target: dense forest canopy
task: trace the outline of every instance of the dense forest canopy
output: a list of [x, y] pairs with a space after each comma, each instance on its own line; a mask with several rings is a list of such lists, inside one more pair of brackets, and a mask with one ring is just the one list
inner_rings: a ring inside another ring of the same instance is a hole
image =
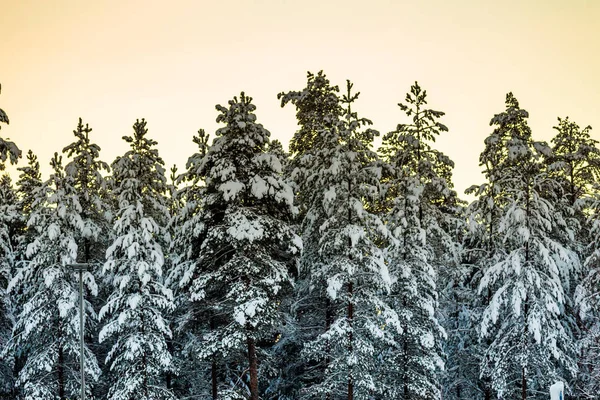
[[[360, 111], [352, 82], [335, 86], [322, 71], [308, 74], [305, 87], [277, 94], [282, 107], [295, 108], [298, 126], [287, 152], [262, 123], [252, 98], [243, 92], [215, 110], [220, 128], [212, 135], [201, 129], [191, 139], [184, 171], [168, 170], [144, 118], [135, 121], [130, 135], [122, 137], [129, 149], [110, 163], [103, 160], [91, 126], [78, 119], [72, 142], [52, 156], [50, 177], [43, 180], [34, 148], [26, 154], [0, 130], [0, 314], [0, 398], [66, 400], [80, 396], [79, 276], [68, 266], [76, 262], [90, 264], [83, 276], [85, 325], [85, 393], [90, 398], [118, 400], [149, 399], [317, 399], [321, 400], [548, 399], [550, 386], [561, 381], [571, 399], [596, 399], [600, 388], [600, 149], [590, 129], [559, 116], [551, 142], [536, 141], [528, 122], [529, 115], [512, 92], [506, 95], [505, 108], [491, 117], [478, 161], [484, 178], [465, 191], [472, 201], [465, 201], [453, 186], [453, 161], [436, 146], [436, 140], [453, 129], [444, 124], [445, 113], [428, 106], [428, 93], [416, 81], [399, 100], [398, 124], [392, 132], [380, 133]], [[0, 124], [9, 124], [8, 115], [0, 108]], [[6, 165], [16, 165], [17, 176], [9, 176]]]

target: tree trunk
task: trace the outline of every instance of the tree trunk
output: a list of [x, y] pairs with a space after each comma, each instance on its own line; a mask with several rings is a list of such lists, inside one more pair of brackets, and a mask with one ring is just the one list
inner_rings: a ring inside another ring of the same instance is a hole
[[[332, 305], [330, 299], [326, 295], [325, 314], [325, 333], [329, 330], [333, 322], [334, 315], [332, 309]], [[331, 362], [330, 357], [330, 344], [328, 339], [326, 345], [326, 353], [325, 362], [323, 368], [323, 378], [328, 366]], [[331, 400], [330, 392], [327, 392], [325, 396], [325, 400]]]
[[527, 398], [527, 383], [525, 369], [523, 366], [522, 371], [522, 400], [526, 400]]
[[[217, 356], [213, 355], [211, 365], [211, 380], [212, 400], [218, 400], [218, 395], [217, 372], [217, 366], [216, 357]], [[214, 315], [209, 318], [210, 322], [210, 331], [214, 331], [216, 327], [215, 319]]]
[[[348, 306], [348, 322], [350, 330], [348, 334], [349, 346], [348, 350], [350, 355], [352, 354], [353, 350], [353, 330], [352, 332], [353, 314], [354, 310], [353, 305], [353, 282], [349, 282], [348, 287], [348, 293], [349, 297]], [[348, 375], [348, 400], [353, 400], [354, 396], [353, 390], [354, 390], [352, 371], [351, 366]]]
[[217, 365], [214, 356], [212, 361], [211, 368], [211, 372], [212, 392], [212, 398], [213, 400], [217, 400], [218, 396], [217, 375]]
[[57, 371], [58, 389], [58, 395], [61, 400], [66, 400], [65, 390], [64, 369], [64, 351], [62, 345], [63, 344], [59, 344], [58, 353]]
[[250, 336], [247, 337], [248, 355], [249, 364], [250, 384], [250, 400], [258, 400], [258, 376], [257, 359], [255, 339]]

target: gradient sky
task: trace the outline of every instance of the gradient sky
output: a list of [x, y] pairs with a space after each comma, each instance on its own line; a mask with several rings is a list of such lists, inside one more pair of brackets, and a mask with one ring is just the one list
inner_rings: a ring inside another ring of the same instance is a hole
[[482, 182], [478, 160], [492, 115], [503, 111], [506, 92], [512, 91], [529, 114], [535, 139], [550, 141], [557, 116], [569, 116], [581, 126], [593, 125], [592, 137], [600, 139], [600, 0], [545, 0], [497, 1], [479, 0], [370, 1], [340, 0], [152, 1], [6, 0], [0, 8], [1, 59], [0, 63], [1, 105], [12, 122], [0, 130], [1, 137], [9, 137], [24, 151], [32, 149], [39, 157], [46, 178], [51, 155], [73, 141], [72, 133], [80, 116], [93, 128], [92, 139], [102, 147], [102, 158], [109, 162], [128, 149], [121, 137], [130, 134], [136, 118], [147, 118], [150, 137], [159, 141], [159, 149], [168, 166], [176, 163], [182, 168], [194, 149], [191, 138], [200, 127], [212, 133], [217, 129], [215, 103], [224, 104], [242, 90], [254, 98], [259, 122], [286, 145], [296, 129], [295, 110], [289, 106], [281, 110], [277, 92], [304, 88], [307, 71], [323, 70], [333, 83], [343, 86], [348, 77], [362, 93], [355, 108], [362, 116], [372, 119], [382, 133], [393, 130], [397, 123], [406, 121], [397, 106], [416, 79], [428, 92], [430, 107], [446, 112], [442, 121], [451, 129], [436, 144], [456, 162], [454, 183], [461, 194], [469, 185]]

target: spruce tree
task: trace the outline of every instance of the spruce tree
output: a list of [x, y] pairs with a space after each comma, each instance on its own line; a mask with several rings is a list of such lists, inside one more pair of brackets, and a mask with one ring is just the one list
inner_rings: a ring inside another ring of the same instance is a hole
[[500, 397], [519, 398], [525, 399], [545, 390], [556, 380], [568, 380], [559, 373], [564, 370], [574, 375], [576, 367], [573, 357], [574, 345], [571, 334], [564, 319], [566, 291], [564, 285], [573, 269], [577, 268], [578, 260], [576, 255], [557, 240], [554, 234], [556, 230], [569, 231], [567, 225], [551, 200], [544, 196], [554, 188], [555, 182], [544, 169], [540, 159], [551, 154], [550, 148], [544, 143], [533, 141], [527, 122], [528, 112], [520, 108], [515, 97], [510, 92], [506, 98], [506, 111], [494, 116], [490, 124], [496, 127], [491, 137], [486, 140], [487, 147], [481, 157], [483, 163], [490, 157], [495, 166], [485, 173], [497, 192], [495, 200], [499, 210], [498, 222], [493, 231], [503, 245], [490, 254], [492, 262], [486, 267], [479, 285], [479, 293], [490, 292], [490, 300], [482, 316], [481, 335], [491, 339], [485, 355], [482, 374], [491, 378], [492, 385]]
[[598, 289], [600, 285], [600, 187], [596, 184], [592, 199], [588, 207], [590, 214], [589, 218], [590, 228], [590, 238], [588, 248], [589, 253], [584, 262], [584, 268], [587, 272], [577, 288], [575, 298], [585, 330], [580, 343], [581, 350], [579, 359], [580, 373], [577, 383], [577, 394], [583, 399], [591, 399], [596, 398], [600, 389], [600, 368], [598, 364], [598, 358], [600, 354], [600, 316], [598, 311], [600, 304], [600, 297]]
[[[9, 286], [11, 292], [19, 294], [20, 305], [9, 349], [15, 352], [25, 352], [25, 361], [18, 375], [17, 383], [24, 399], [52, 399], [63, 400], [77, 396], [80, 389], [79, 359], [80, 355], [79, 308], [78, 277], [67, 265], [76, 261], [78, 249], [74, 233], [84, 225], [80, 213], [81, 207], [70, 178], [64, 174], [61, 158], [56, 152], [51, 162], [53, 173], [48, 181], [36, 190], [27, 228], [34, 231], [33, 241], [27, 245], [27, 261], [21, 263]], [[87, 345], [84, 349], [86, 362], [86, 393], [91, 395], [93, 385], [100, 373], [96, 360]], [[97, 289], [92, 274], [84, 273], [84, 285], [92, 295], [96, 295]], [[95, 314], [89, 302], [85, 299], [86, 320], [95, 320]]]
[[[14, 324], [15, 310], [15, 296], [9, 296], [7, 288], [15, 269], [17, 261], [17, 243], [19, 230], [22, 224], [22, 219], [18, 207], [18, 200], [9, 175], [3, 175], [0, 179], [0, 348], [5, 349], [8, 345]], [[14, 350], [6, 353], [0, 358], [0, 398], [7, 398], [16, 394], [14, 388]]]
[[398, 125], [396, 130], [384, 136], [381, 151], [387, 163], [383, 181], [386, 187], [388, 212], [386, 218], [393, 237], [386, 254], [392, 273], [399, 278], [389, 299], [399, 314], [402, 333], [396, 337], [397, 347], [390, 350], [389, 359], [397, 368], [387, 379], [397, 382], [397, 386], [390, 385], [395, 391], [389, 396], [416, 399], [440, 398], [439, 374], [444, 365], [441, 341], [447, 336], [438, 319], [438, 263], [443, 265], [447, 275], [451, 275], [452, 259], [444, 260], [440, 255], [456, 253], [456, 245], [452, 233], [447, 228], [458, 207], [456, 194], [452, 189], [451, 175], [454, 164], [447, 156], [431, 147], [437, 136], [449, 129], [437, 120], [445, 113], [427, 108], [427, 94], [416, 82], [406, 96], [406, 103], [399, 103], [400, 108], [412, 119], [412, 123]]
[[177, 191], [174, 199], [179, 205], [171, 219], [170, 225], [173, 237], [171, 245], [172, 267], [167, 276], [166, 285], [173, 290], [176, 307], [173, 317], [175, 351], [174, 352], [178, 373], [175, 393], [182, 396], [197, 395], [210, 396], [214, 397], [218, 395], [217, 359], [213, 358], [209, 363], [198, 357], [197, 351], [198, 345], [197, 339], [202, 337], [206, 325], [204, 323], [210, 313], [211, 306], [205, 302], [193, 302], [189, 300], [189, 294], [186, 286], [180, 286], [180, 282], [188, 269], [195, 268], [204, 231], [204, 223], [202, 219], [201, 207], [205, 189], [205, 185], [201, 171], [201, 164], [208, 148], [208, 134], [202, 128], [192, 139], [198, 150], [188, 158], [185, 171], [176, 177], [175, 185], [183, 185]]
[[196, 357], [211, 363], [212, 398], [248, 398], [256, 400], [267, 385], [266, 377], [260, 373], [268, 369], [263, 356], [263, 346], [272, 346], [278, 335], [277, 329], [282, 318], [279, 306], [283, 292], [291, 283], [287, 265], [293, 254], [299, 253], [302, 244], [289, 226], [294, 211], [292, 190], [281, 178], [281, 162], [277, 156], [268, 152], [270, 133], [256, 121], [252, 99], [243, 93], [229, 102], [229, 107], [216, 106], [220, 113], [216, 121], [226, 124], [216, 132], [216, 137], [199, 164], [198, 175], [206, 183], [197, 217], [184, 227], [195, 242], [183, 259], [187, 267], [180, 284], [188, 293], [191, 306], [185, 324], [190, 326], [192, 335], [189, 347]]
[[367, 399], [385, 394], [385, 384], [376, 378], [381, 374], [386, 375], [388, 365], [381, 362], [379, 357], [385, 348], [393, 344], [393, 333], [400, 331], [397, 314], [383, 301], [393, 282], [377, 243], [387, 236], [387, 231], [381, 220], [367, 208], [367, 203], [375, 202], [379, 194], [379, 180], [381, 173], [376, 154], [370, 149], [377, 132], [369, 127], [371, 120], [359, 117], [350, 107], [359, 96], [351, 92], [352, 85], [348, 80], [346, 93], [339, 101], [340, 115], [331, 114], [326, 122], [318, 131], [318, 136], [310, 156], [301, 161], [305, 177], [298, 189], [312, 195], [303, 225], [305, 237], [309, 238], [307, 245], [314, 247], [303, 254], [302, 268], [307, 267], [308, 295], [326, 299], [325, 326], [303, 347], [302, 357], [311, 362], [304, 367], [322, 373], [322, 379], [310, 382], [300, 390], [300, 398], [323, 398]]
[[[61, 150], [70, 160], [65, 167], [65, 173], [70, 180], [75, 194], [79, 200], [80, 212], [82, 223], [74, 233], [74, 237], [79, 249], [78, 262], [90, 263], [92, 275], [96, 278], [100, 278], [106, 250], [109, 244], [111, 235], [110, 222], [111, 211], [107, 199], [108, 195], [106, 180], [101, 173], [110, 171], [108, 164], [100, 160], [100, 147], [89, 139], [92, 129], [79, 118], [76, 128], [73, 132], [75, 140]], [[106, 356], [106, 346], [99, 346], [96, 339], [99, 327], [96, 320], [85, 320], [92, 332], [90, 347], [102, 364]], [[102, 304], [106, 302], [109, 287], [100, 280], [99, 294], [91, 300], [95, 310], [99, 310]], [[109, 383], [106, 380], [107, 374], [103, 374], [100, 383], [96, 388], [95, 393], [103, 396], [106, 392], [105, 386]]]
[[314, 340], [332, 324], [332, 307], [323, 286], [319, 286], [316, 291], [312, 283], [311, 272], [318, 256], [319, 240], [320, 234], [318, 228], [322, 221], [315, 220], [314, 216], [307, 216], [307, 211], [311, 207], [315, 191], [312, 183], [319, 170], [327, 167], [318, 165], [314, 158], [322, 148], [324, 144], [323, 132], [338, 123], [343, 112], [339, 94], [339, 87], [331, 84], [322, 70], [315, 74], [308, 72], [306, 86], [303, 90], [278, 93], [282, 108], [288, 104], [294, 105], [299, 129], [290, 141], [290, 159], [285, 172], [295, 192], [295, 198], [299, 211], [296, 222], [302, 235], [303, 251], [299, 260], [297, 281], [294, 287], [294, 295], [289, 310], [289, 320], [285, 334], [282, 338], [281, 345], [285, 346], [288, 354], [287, 361], [288, 365], [283, 369], [283, 376], [278, 389], [285, 398], [298, 399], [298, 391], [303, 387], [322, 382], [326, 362], [309, 361], [301, 355], [301, 350], [305, 343]]
[[[591, 212], [592, 189], [591, 182], [596, 182], [600, 177], [600, 150], [597, 146], [598, 142], [590, 137], [591, 127], [582, 128], [568, 118], [558, 118], [558, 124], [554, 127], [556, 134], [552, 140], [552, 153], [547, 159], [549, 173], [557, 182], [556, 189], [553, 194], [556, 205], [556, 211], [561, 213], [570, 227], [570, 235], [556, 233], [563, 245], [578, 253], [581, 260], [585, 260], [590, 254], [586, 247], [591, 242], [590, 227], [587, 216]], [[568, 321], [572, 330], [580, 342], [578, 354], [578, 375], [572, 383], [572, 393], [576, 395], [581, 392], [594, 392], [590, 385], [591, 381], [589, 375], [594, 368], [588, 360], [596, 358], [594, 346], [588, 347], [593, 343], [588, 334], [594, 331], [586, 322], [591, 322], [582, 320], [576, 309], [575, 298], [575, 292], [577, 285], [589, 274], [588, 265], [584, 263], [583, 268], [574, 272], [567, 287], [567, 309]]]
[[106, 361], [110, 363], [111, 383], [107, 398], [111, 400], [156, 399], [174, 399], [172, 392], [166, 388], [163, 376], [172, 369], [172, 358], [167, 348], [167, 339], [173, 335], [163, 315], [173, 309], [173, 294], [163, 283], [164, 249], [167, 244], [165, 228], [168, 220], [168, 210], [164, 196], [167, 188], [163, 161], [155, 148], [157, 142], [147, 137], [146, 121], [142, 118], [133, 125], [133, 135], [122, 137], [130, 146], [130, 150], [115, 160], [111, 166], [119, 207], [113, 229], [116, 237], [106, 252], [105, 274], [110, 278], [113, 289], [99, 316], [104, 323], [99, 335], [100, 342], [108, 341], [112, 346]]

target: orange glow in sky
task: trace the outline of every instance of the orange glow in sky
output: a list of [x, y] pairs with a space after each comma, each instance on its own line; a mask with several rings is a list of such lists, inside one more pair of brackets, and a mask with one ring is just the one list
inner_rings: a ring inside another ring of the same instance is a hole
[[120, 137], [131, 134], [135, 118], [147, 118], [150, 137], [159, 141], [159, 149], [168, 166], [176, 163], [181, 169], [195, 149], [190, 139], [200, 127], [212, 133], [217, 129], [215, 103], [224, 104], [242, 90], [254, 98], [259, 122], [286, 145], [296, 129], [295, 112], [291, 106], [281, 109], [276, 93], [305, 87], [307, 71], [323, 70], [333, 83], [343, 86], [347, 77], [361, 93], [356, 108], [360, 115], [371, 119], [382, 133], [393, 130], [397, 123], [406, 121], [397, 106], [416, 79], [427, 90], [431, 107], [447, 113], [441, 121], [451, 129], [436, 144], [456, 162], [454, 181], [459, 193], [472, 184], [483, 182], [477, 162], [493, 115], [504, 110], [505, 93], [512, 91], [529, 114], [535, 139], [550, 141], [557, 116], [569, 116], [581, 126], [593, 125], [592, 136], [600, 141], [600, 1], [588, 0], [490, 1], [486, 0], [360, 1], [353, 0], [137, 1], [21, 0], [4, 2], [0, 10], [1, 60], [0, 64], [1, 104], [12, 122], [0, 130], [2, 137], [9, 137], [25, 152], [31, 148], [39, 157], [46, 178], [51, 155], [73, 141], [72, 132], [81, 116], [93, 129], [91, 138], [102, 147], [102, 158], [109, 163], [128, 148]]

